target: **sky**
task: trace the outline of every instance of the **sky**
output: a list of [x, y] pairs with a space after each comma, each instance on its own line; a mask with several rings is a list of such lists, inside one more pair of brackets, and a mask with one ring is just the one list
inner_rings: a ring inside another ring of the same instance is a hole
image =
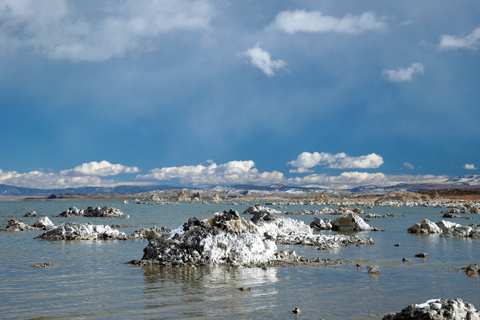
[[345, 188], [366, 185], [386, 186], [401, 183], [437, 183], [461, 175], [477, 174], [480, 163], [480, 6], [477, 0], [427, 0], [423, 1], [347, 0], [302, 1], [138, 0], [73, 1], [69, 0], [0, 0], [0, 184], [37, 188], [162, 184], [183, 186], [230, 185], [235, 184], [311, 186]]

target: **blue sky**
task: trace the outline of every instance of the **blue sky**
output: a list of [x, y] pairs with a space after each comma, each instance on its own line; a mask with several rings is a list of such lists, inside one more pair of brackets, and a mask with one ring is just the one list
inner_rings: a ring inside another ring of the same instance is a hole
[[21, 0], [0, 0], [0, 183], [26, 187], [49, 188], [135, 184], [175, 184], [184, 186], [233, 183], [311, 185], [337, 188], [371, 184], [388, 185], [406, 182], [441, 182], [451, 177], [476, 173], [479, 165], [480, 121], [480, 7], [477, 1], [311, 1], [121, 0], [115, 1]]

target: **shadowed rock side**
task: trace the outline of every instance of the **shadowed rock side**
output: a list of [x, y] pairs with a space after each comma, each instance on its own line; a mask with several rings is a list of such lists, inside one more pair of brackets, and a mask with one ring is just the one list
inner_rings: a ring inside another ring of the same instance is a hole
[[144, 249], [144, 257], [140, 260], [133, 260], [128, 263], [140, 265], [185, 266], [230, 265], [258, 266], [276, 262], [294, 262], [302, 259], [293, 252], [277, 252], [277, 244], [289, 244], [312, 245], [318, 246], [322, 249], [330, 249], [348, 245], [373, 244], [373, 240], [360, 238], [352, 236], [334, 236], [314, 235], [311, 228], [302, 221], [276, 215], [273, 209], [260, 207], [246, 209], [250, 212], [254, 212], [254, 217], [250, 220], [240, 217], [239, 213], [233, 210], [216, 213], [213, 218], [201, 220], [193, 217], [177, 229], [171, 232], [151, 232], [146, 234], [150, 244]]
[[421, 304], [415, 304], [408, 306], [397, 313], [392, 313], [387, 315], [382, 318], [384, 320], [429, 320], [427, 319], [436, 320], [480, 320], [480, 315], [473, 305], [462, 301], [462, 299], [433, 299]]

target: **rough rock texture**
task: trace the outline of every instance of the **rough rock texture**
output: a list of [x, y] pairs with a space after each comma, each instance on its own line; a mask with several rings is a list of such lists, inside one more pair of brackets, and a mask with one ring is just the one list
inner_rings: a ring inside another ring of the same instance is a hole
[[58, 217], [77, 217], [81, 216], [88, 217], [123, 218], [128, 218], [131, 216], [125, 214], [118, 209], [107, 206], [94, 208], [90, 206], [85, 210], [81, 210], [73, 206], [59, 214]]
[[314, 245], [327, 249], [348, 245], [371, 244], [373, 240], [354, 237], [313, 235], [312, 229], [302, 221], [276, 215], [273, 209], [258, 206], [249, 208], [245, 212], [254, 212], [254, 217], [250, 220], [240, 217], [239, 213], [233, 210], [218, 212], [210, 219], [200, 220], [196, 218], [191, 218], [177, 229], [171, 232], [147, 232], [148, 245], [144, 250], [144, 257], [138, 261], [131, 261], [130, 263], [140, 265], [162, 265], [185, 266], [192, 265], [196, 266], [211, 265], [248, 265], [259, 266], [278, 261], [289, 262], [302, 260], [295, 253], [287, 254], [277, 252], [277, 244], [291, 244]]
[[327, 219], [322, 219], [317, 217], [316, 216], [314, 220], [310, 225], [310, 227], [315, 230], [331, 230], [332, 228], [331, 220]]
[[190, 201], [191, 199], [191, 198], [187, 196], [184, 190], [180, 190], [177, 197], [177, 201]]
[[428, 319], [435, 320], [480, 320], [480, 315], [473, 305], [462, 301], [462, 299], [433, 299], [421, 304], [414, 304], [407, 307], [396, 313], [392, 313], [387, 315], [382, 318], [384, 320], [428, 320]]
[[406, 230], [410, 233], [422, 233], [426, 234], [431, 233], [442, 233], [442, 229], [432, 222], [427, 219], [424, 219], [424, 220], [418, 223], [416, 223]]
[[362, 218], [357, 215], [353, 213], [348, 213], [341, 216], [336, 219], [332, 222], [332, 230], [337, 231], [370, 231], [374, 229], [365, 222]]
[[98, 208], [88, 207], [84, 212], [84, 216], [87, 217], [98, 217], [119, 218], [129, 218], [129, 215], [126, 215], [118, 209], [107, 206], [103, 207], [96, 207]]
[[257, 204], [246, 209], [243, 213], [244, 214], [254, 214], [254, 218], [251, 220], [258, 220], [259, 218], [260, 217], [265, 214], [271, 214], [269, 213], [278, 214], [282, 212], [276, 210], [272, 208], [267, 207]]
[[36, 228], [29, 226], [29, 225], [18, 220], [13, 219], [9, 219], [8, 221], [8, 225], [3, 229], [0, 231], [23, 231], [36, 230]]
[[33, 227], [44, 230], [49, 230], [55, 228], [55, 227], [52, 221], [47, 217], [43, 217], [39, 219], [33, 225]]
[[49, 230], [55, 227], [48, 217], [44, 217], [39, 219], [31, 226], [18, 220], [12, 219], [8, 220], [8, 224], [4, 229], [0, 230], [1, 231], [20, 231], [41, 230]]
[[202, 201], [202, 197], [200, 191], [196, 191], [198, 192], [194, 192], [192, 196], [192, 201]]
[[58, 217], [74, 217], [83, 216], [84, 212], [84, 210], [81, 210], [77, 208], [74, 206], [73, 206], [59, 214]]
[[124, 233], [105, 225], [93, 225], [90, 223], [85, 224], [71, 223], [65, 223], [36, 237], [33, 239], [52, 240], [127, 240], [128, 236]]
[[376, 214], [372, 213], [368, 213], [370, 214], [366, 214], [365, 218], [380, 218], [397, 217], [405, 217], [405, 215], [403, 214], [399, 214], [387, 213], [383, 215]]
[[131, 263], [143, 265], [169, 265], [178, 266], [195, 265], [199, 266], [206, 265], [220, 265], [225, 264], [244, 265], [264, 263], [274, 259], [277, 247], [273, 240], [264, 239], [258, 231], [255, 225], [250, 221], [240, 217], [238, 212], [232, 210], [217, 213], [213, 218], [202, 220], [191, 218], [179, 228], [169, 233], [152, 233], [148, 234], [149, 244], [144, 250], [144, 255], [141, 261], [132, 261]]
[[440, 233], [440, 237], [463, 237], [480, 238], [480, 227], [474, 226], [463, 226], [459, 224], [443, 220], [439, 222], [435, 223], [428, 221], [430, 220], [425, 219], [419, 223], [416, 223], [407, 229], [409, 233], [422, 233], [426, 234], [433, 233]]
[[32, 211], [27, 213], [23, 216], [26, 217], [36, 217], [37, 215], [38, 214], [34, 211]]

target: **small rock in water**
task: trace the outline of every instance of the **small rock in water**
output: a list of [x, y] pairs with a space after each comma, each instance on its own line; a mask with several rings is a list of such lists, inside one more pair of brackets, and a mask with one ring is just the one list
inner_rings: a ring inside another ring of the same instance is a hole
[[301, 312], [301, 311], [297, 306], [292, 312], [296, 314], [300, 314]]
[[377, 265], [372, 265], [374, 266], [367, 266], [368, 273], [371, 274], [379, 274], [381, 273]]
[[36, 268], [43, 268], [49, 266], [51, 266], [51, 263], [45, 262], [47, 263], [39, 264], [35, 264], [31, 265], [31, 267]]
[[428, 258], [428, 253], [424, 253], [426, 252], [422, 253], [419, 253], [415, 255], [415, 257], [422, 258]]
[[410, 259], [404, 258], [401, 260], [404, 262], [410, 262]]
[[251, 287], [242, 287], [238, 289], [241, 291], [250, 291], [251, 289]]
[[398, 244], [393, 245], [397, 247], [402, 247], [402, 244], [398, 243]]

